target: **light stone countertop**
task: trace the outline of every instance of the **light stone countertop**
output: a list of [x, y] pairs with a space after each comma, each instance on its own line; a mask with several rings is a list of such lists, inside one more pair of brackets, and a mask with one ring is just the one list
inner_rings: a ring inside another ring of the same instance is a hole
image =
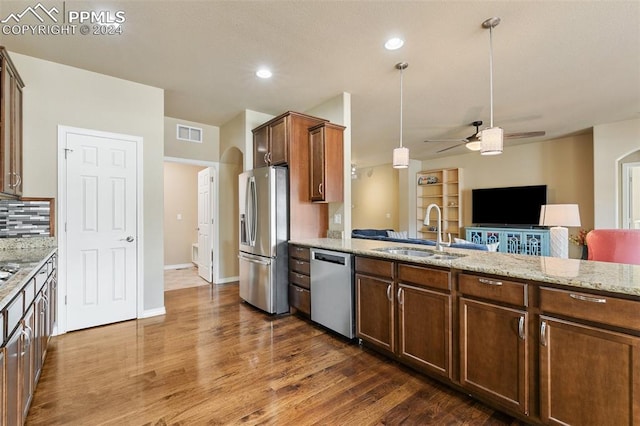
[[499, 253], [473, 250], [445, 248], [445, 253], [465, 254], [464, 256], [450, 260], [433, 259], [380, 252], [375, 248], [392, 247], [413, 248], [425, 250], [425, 246], [412, 244], [361, 239], [339, 239], [319, 238], [313, 239], [290, 240], [288, 244], [352, 253], [358, 255], [373, 256], [384, 259], [404, 261], [419, 264], [445, 267], [459, 270], [548, 283], [580, 288], [586, 290], [595, 290], [633, 296], [640, 298], [640, 265], [635, 265], [591, 261]]
[[55, 240], [51, 238], [13, 238], [11, 239], [0, 239], [0, 265], [8, 263], [14, 263], [20, 266], [19, 271], [12, 275], [8, 281], [0, 286], [0, 310], [4, 309], [28, 281], [46, 261], [53, 254], [58, 250], [55, 244]]

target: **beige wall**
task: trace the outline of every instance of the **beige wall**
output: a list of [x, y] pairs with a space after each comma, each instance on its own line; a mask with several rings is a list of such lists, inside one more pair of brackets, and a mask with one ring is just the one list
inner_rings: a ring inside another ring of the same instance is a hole
[[197, 242], [198, 235], [197, 231], [198, 223], [198, 172], [205, 167], [195, 165], [165, 162], [164, 167], [164, 266], [191, 264], [192, 244]]
[[139, 136], [143, 138], [143, 178], [144, 196], [143, 203], [144, 221], [142, 225], [144, 254], [144, 309], [148, 311], [160, 309], [164, 306], [163, 263], [163, 186], [164, 91], [160, 89], [22, 55], [11, 52], [12, 58], [25, 83], [24, 96], [24, 196], [57, 197], [57, 126], [62, 125]]
[[[164, 156], [185, 159], [191, 159], [200, 161], [217, 162], [219, 158], [220, 146], [220, 131], [218, 127], [169, 117], [164, 117]], [[177, 132], [176, 128], [177, 124], [181, 124], [202, 129], [202, 143], [196, 143], [177, 139]]]
[[595, 206], [595, 227], [600, 228], [620, 228], [620, 208], [621, 202], [619, 189], [621, 185], [619, 169], [621, 160], [628, 155], [637, 151], [640, 147], [640, 119], [624, 121], [594, 126], [594, 178], [595, 186], [594, 190]]
[[354, 229], [370, 228], [381, 229], [393, 229], [397, 231], [404, 231], [408, 229], [399, 229], [399, 197], [398, 184], [399, 172], [389, 164], [357, 169], [358, 178], [351, 180], [352, 192], [352, 225]]

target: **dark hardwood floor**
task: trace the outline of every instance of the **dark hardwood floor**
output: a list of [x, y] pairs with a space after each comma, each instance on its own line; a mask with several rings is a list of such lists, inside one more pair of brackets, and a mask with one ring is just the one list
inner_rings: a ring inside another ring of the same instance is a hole
[[219, 286], [205, 286], [165, 292], [166, 315], [69, 333], [52, 339], [46, 362], [27, 420], [27, 425], [71, 425], [274, 424], [370, 425], [377, 424], [494, 425], [519, 424], [513, 419], [439, 383], [323, 330], [295, 316], [270, 317], [239, 301], [237, 284]]

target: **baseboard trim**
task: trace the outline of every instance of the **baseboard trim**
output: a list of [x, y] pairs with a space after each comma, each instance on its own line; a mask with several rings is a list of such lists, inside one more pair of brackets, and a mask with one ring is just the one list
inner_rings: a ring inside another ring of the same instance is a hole
[[139, 319], [148, 318], [164, 315], [166, 314], [166, 310], [164, 306], [162, 306], [162, 307], [143, 311], [141, 315], [138, 317]]
[[234, 276], [236, 277], [230, 277], [217, 279], [214, 283], [215, 284], [224, 284], [232, 282], [237, 281], [239, 280], [239, 276]]
[[192, 263], [186, 263], [184, 264], [166, 265], [164, 266], [164, 270], [170, 270], [188, 268], [194, 267], [196, 266]]

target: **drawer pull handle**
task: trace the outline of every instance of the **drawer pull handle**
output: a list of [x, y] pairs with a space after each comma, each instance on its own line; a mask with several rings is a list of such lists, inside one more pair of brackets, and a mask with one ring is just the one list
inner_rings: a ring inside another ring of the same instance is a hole
[[604, 304], [608, 301], [604, 298], [591, 297], [587, 296], [573, 293], [570, 293], [569, 296], [574, 299], [582, 301], [596, 303]]
[[520, 316], [519, 318], [518, 329], [518, 334], [521, 340], [525, 340], [524, 323], [524, 316]]
[[497, 281], [483, 278], [479, 278], [478, 281], [483, 284], [491, 285], [496, 286], [501, 286], [503, 285], [502, 281]]
[[546, 347], [547, 345], [546, 331], [547, 325], [546, 321], [542, 321], [541, 323], [540, 332], [540, 341], [542, 345]]
[[296, 291], [301, 292], [305, 291], [304, 290], [300, 288], [297, 288], [296, 286]]

